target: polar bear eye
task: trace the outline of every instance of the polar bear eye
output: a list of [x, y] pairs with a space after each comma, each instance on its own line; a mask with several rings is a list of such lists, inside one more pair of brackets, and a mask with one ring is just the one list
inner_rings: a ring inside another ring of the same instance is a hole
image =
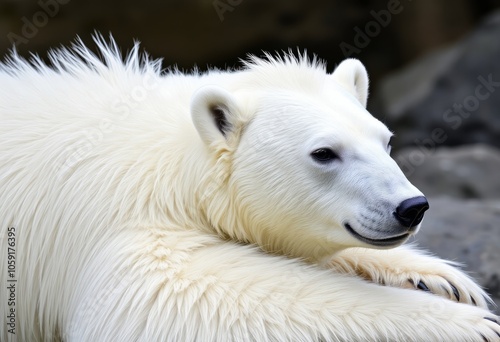
[[340, 159], [338, 155], [332, 150], [328, 148], [319, 148], [311, 153], [312, 158], [316, 161], [320, 163], [327, 163], [332, 161], [336, 159]]

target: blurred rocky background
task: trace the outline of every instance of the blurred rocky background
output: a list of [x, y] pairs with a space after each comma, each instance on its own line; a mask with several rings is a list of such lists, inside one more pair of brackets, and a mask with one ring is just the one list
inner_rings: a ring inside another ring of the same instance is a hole
[[288, 0], [151, 0], [145, 1], [119, 0], [0, 0], [0, 55], [4, 56], [14, 44], [21, 55], [38, 54], [44, 57], [48, 49], [72, 43], [77, 35], [90, 46], [92, 33], [112, 34], [124, 52], [131, 48], [134, 39], [142, 42], [142, 48], [155, 58], [163, 58], [165, 68], [173, 64], [188, 71], [196, 64], [202, 71], [209, 67], [234, 68], [249, 53], [260, 55], [263, 50], [277, 51], [300, 48], [327, 60], [329, 72], [345, 57], [359, 58], [366, 65], [371, 77], [371, 95], [369, 109], [395, 132], [393, 155], [409, 178], [429, 197], [431, 208], [425, 218], [422, 229], [415, 239], [418, 244], [442, 257], [462, 262], [500, 304], [500, 19], [500, 0], [359, 0], [351, 1], [329, 0], [306, 1]]

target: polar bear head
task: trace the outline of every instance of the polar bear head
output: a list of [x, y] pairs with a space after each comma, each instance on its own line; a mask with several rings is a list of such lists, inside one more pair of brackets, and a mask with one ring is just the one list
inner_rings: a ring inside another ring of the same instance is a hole
[[429, 207], [425, 198], [405, 177], [390, 155], [390, 141], [392, 133], [366, 110], [368, 91], [368, 76], [364, 67], [358, 60], [348, 59], [341, 63], [332, 74], [326, 73], [322, 65], [291, 57], [280, 59], [254, 59], [246, 70], [235, 74], [236, 83], [225, 89], [219, 86], [203, 86], [193, 97], [191, 107], [193, 122], [215, 165], [220, 165], [214, 186], [220, 194], [207, 200], [206, 211], [210, 221], [218, 231], [232, 238], [255, 243], [268, 250], [308, 258], [316, 259], [340, 249], [353, 246], [388, 248], [400, 245], [419, 229], [423, 213]]

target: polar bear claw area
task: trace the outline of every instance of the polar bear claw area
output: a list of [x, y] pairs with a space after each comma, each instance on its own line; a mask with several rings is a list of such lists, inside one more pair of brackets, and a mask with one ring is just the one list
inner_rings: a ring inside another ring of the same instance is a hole
[[28, 61], [13, 53], [0, 66], [0, 228], [1, 238], [0, 341], [500, 341], [499, 319], [488, 309], [489, 297], [475, 282], [454, 265], [403, 243], [418, 231], [425, 203], [404, 211], [414, 216], [394, 218], [397, 207], [407, 199], [422, 198], [422, 193], [409, 183], [389, 155], [391, 131], [367, 112], [368, 76], [362, 63], [350, 58], [328, 74], [323, 63], [299, 53], [249, 58], [240, 70], [185, 74], [178, 71], [162, 72], [160, 62], [141, 55], [137, 44], [124, 59], [115, 44], [96, 37], [97, 56], [79, 41], [74, 47], [50, 52], [50, 67], [36, 57]]

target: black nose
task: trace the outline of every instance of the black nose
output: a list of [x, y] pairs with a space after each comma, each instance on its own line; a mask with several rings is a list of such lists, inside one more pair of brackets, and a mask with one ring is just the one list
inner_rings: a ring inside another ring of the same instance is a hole
[[420, 196], [404, 200], [399, 206], [398, 206], [394, 215], [399, 222], [403, 225], [407, 227], [413, 227], [417, 225], [422, 221], [424, 213], [429, 207], [429, 205], [425, 197]]

